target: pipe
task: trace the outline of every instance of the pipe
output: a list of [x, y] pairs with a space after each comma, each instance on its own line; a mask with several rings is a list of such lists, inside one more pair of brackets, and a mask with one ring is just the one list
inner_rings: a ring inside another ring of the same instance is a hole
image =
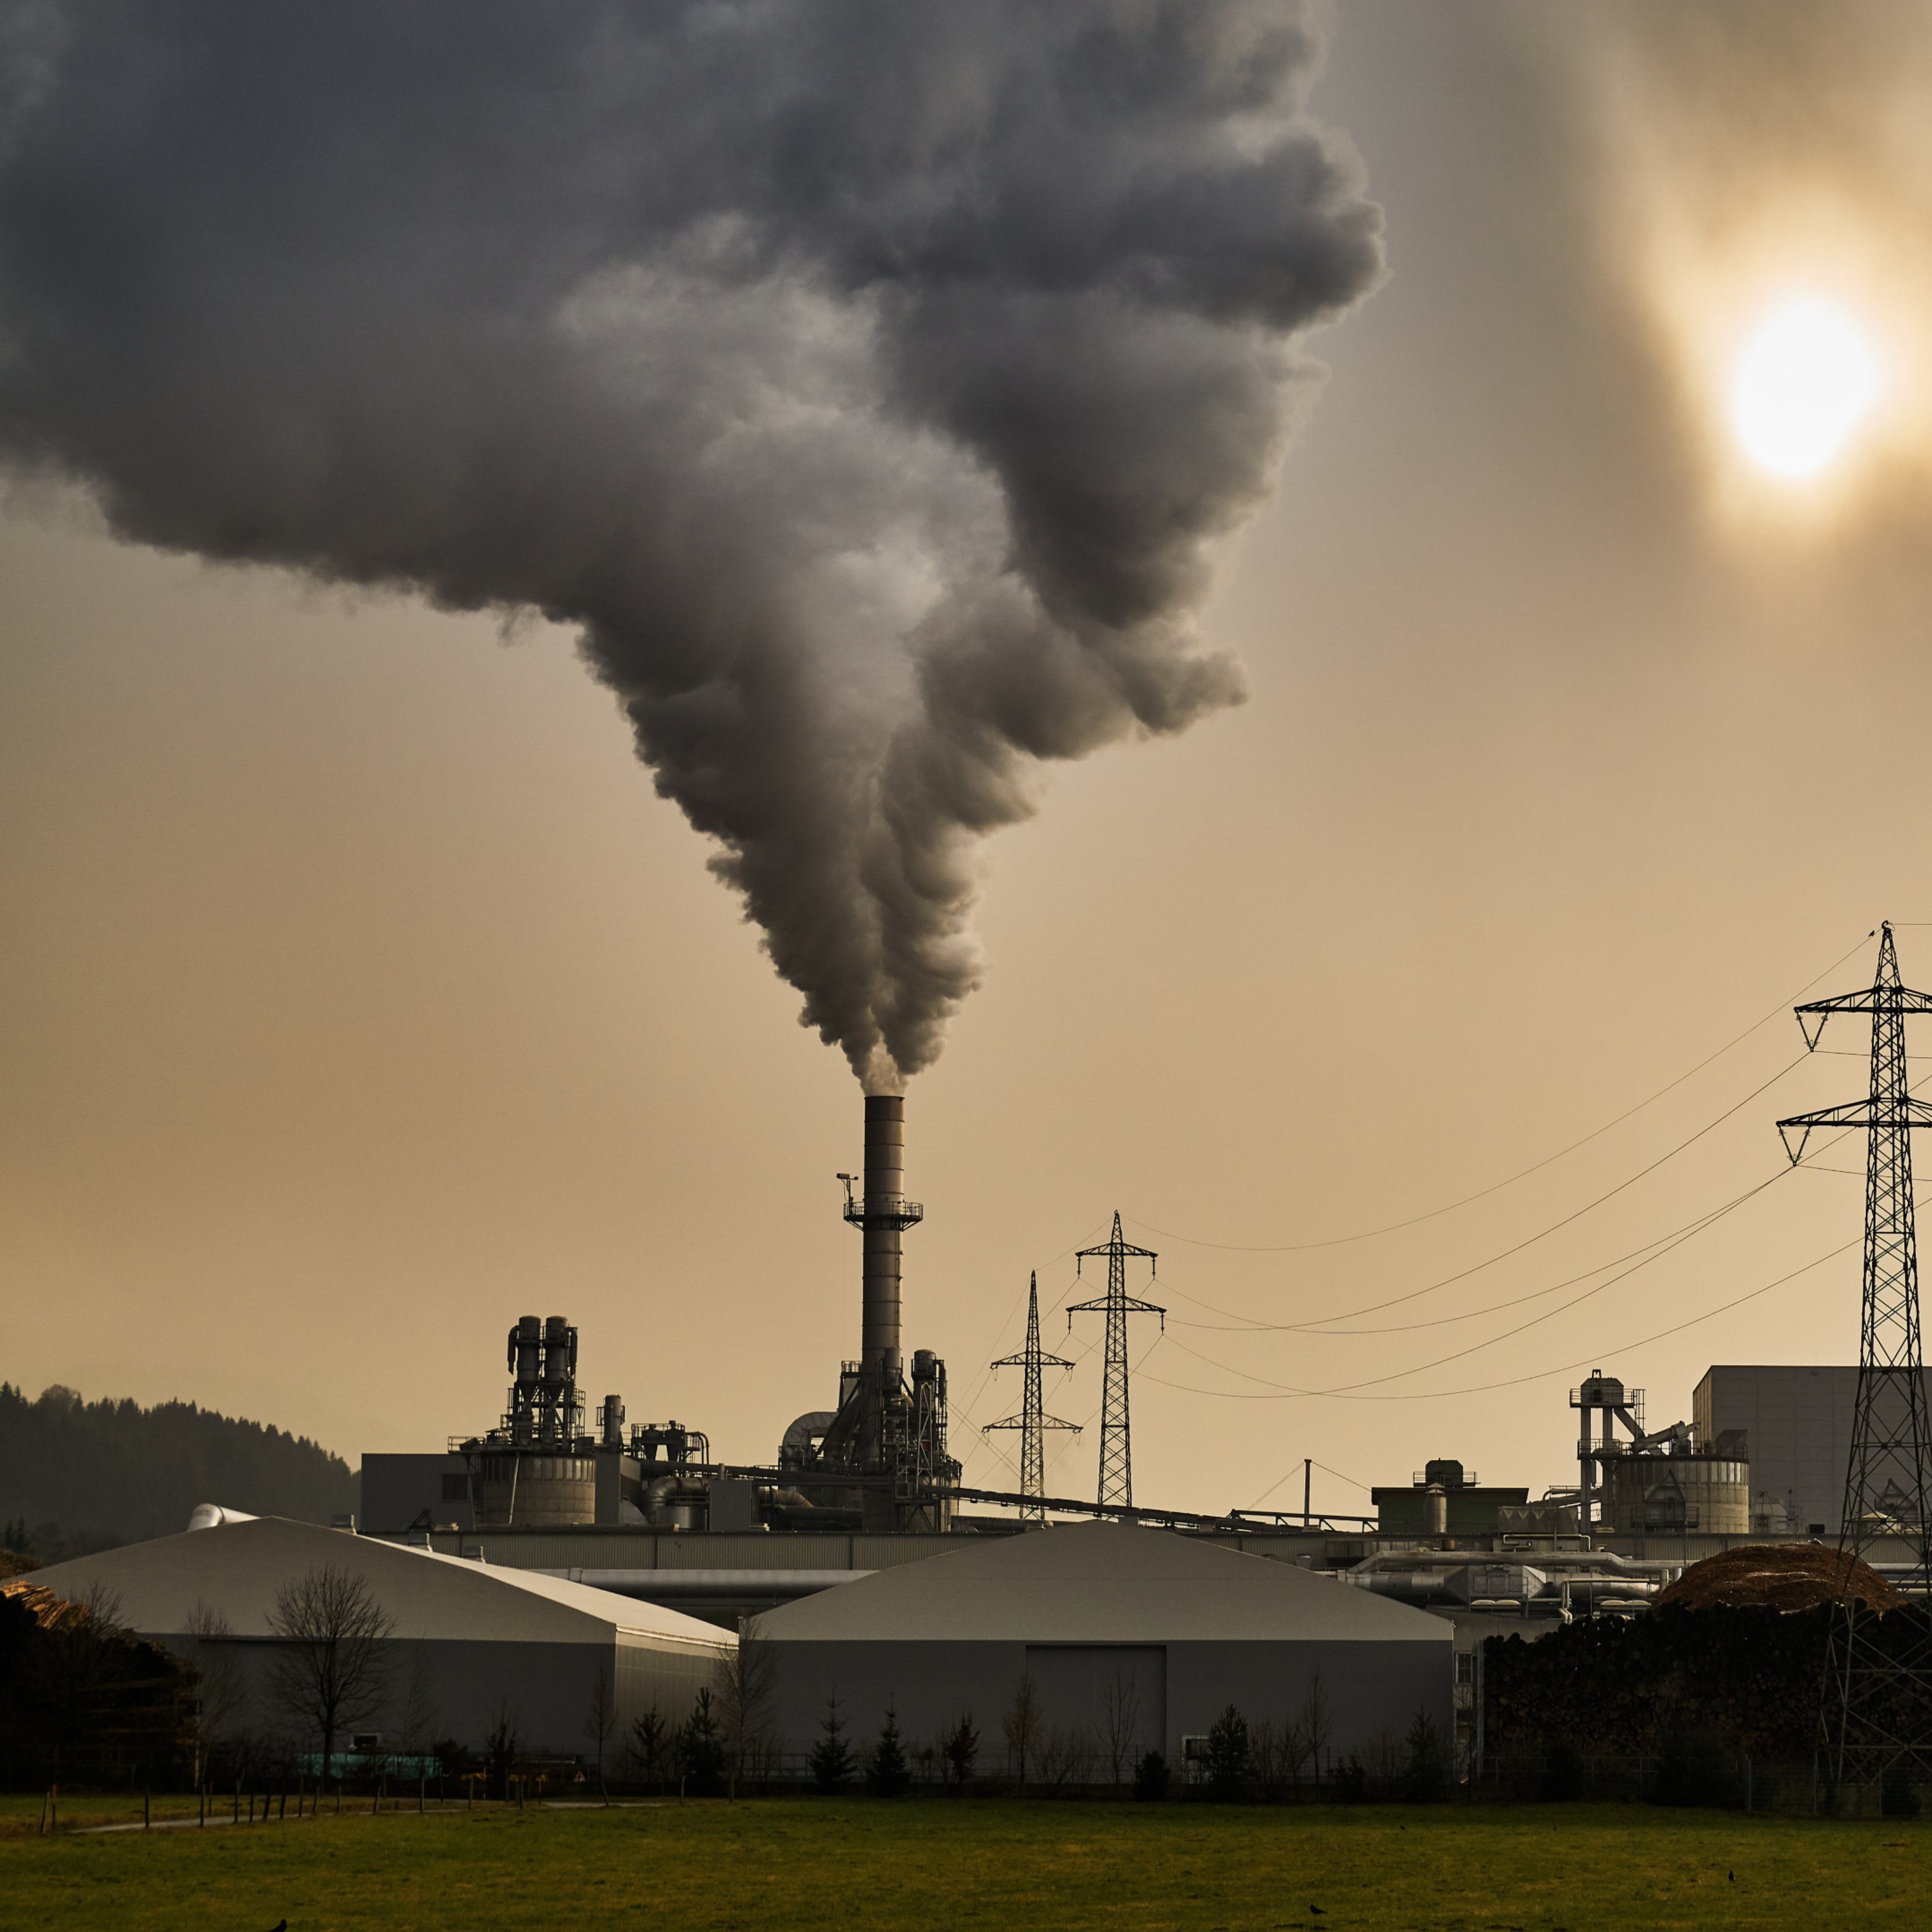
[[190, 1532], [217, 1528], [227, 1525], [256, 1520], [256, 1516], [226, 1506], [204, 1502], [194, 1506], [186, 1528]]
[[574, 1568], [533, 1572], [639, 1600], [662, 1602], [690, 1598], [728, 1598], [738, 1597], [797, 1598], [868, 1577], [874, 1573], [870, 1570], [598, 1569]]
[[[1544, 1576], [1532, 1591], [1502, 1600], [1526, 1603], [1562, 1598], [1567, 1590], [1572, 1599], [1583, 1598], [1594, 1604], [1606, 1600], [1648, 1600], [1666, 1587], [1660, 1579], [1598, 1575], [1593, 1576]], [[1375, 1594], [1411, 1602], [1450, 1601], [1467, 1606], [1492, 1599], [1464, 1596], [1450, 1589], [1450, 1572], [1440, 1568], [1420, 1568], [1400, 1571], [1384, 1570], [1364, 1577], [1351, 1571], [1342, 1573], [1340, 1580]], [[1494, 1564], [1479, 1561], [1466, 1567], [1540, 1569], [1540, 1565]]]
[[1528, 1567], [1544, 1570], [1556, 1568], [1594, 1568], [1635, 1580], [1646, 1578], [1670, 1581], [1687, 1567], [1688, 1559], [1630, 1558], [1609, 1552], [1569, 1551], [1444, 1552], [1413, 1550], [1375, 1552], [1342, 1573], [1344, 1576], [1372, 1574], [1399, 1564], [1406, 1568], [1444, 1568], [1487, 1565]]
[[904, 1196], [904, 1097], [898, 1095], [868, 1095], [865, 1097], [864, 1198], [866, 1220], [863, 1231], [862, 1358], [865, 1368], [889, 1388], [897, 1388], [901, 1376], [902, 1226], [896, 1215]]

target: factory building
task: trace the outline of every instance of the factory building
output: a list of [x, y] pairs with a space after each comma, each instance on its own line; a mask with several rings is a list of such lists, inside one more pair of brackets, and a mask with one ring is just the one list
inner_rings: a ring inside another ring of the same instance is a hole
[[1796, 1534], [1835, 1540], [1840, 1533], [1858, 1374], [1856, 1366], [1713, 1365], [1698, 1384], [1694, 1396], [1694, 1427], [1700, 1442], [1713, 1443], [1731, 1431], [1744, 1431], [1748, 1438], [1752, 1486], [1760, 1502], [1782, 1504]]
[[1308, 1571], [1170, 1533], [1111, 1522], [1093, 1522], [963, 1544], [947, 1553], [871, 1575], [770, 1611], [753, 1627], [772, 1654], [780, 1749], [788, 1755], [809, 1751], [833, 1698], [856, 1741], [874, 1736], [889, 1706], [908, 1741], [933, 1743], [970, 1712], [991, 1762], [1002, 1755], [1003, 1725], [1024, 1682], [1030, 1685], [1036, 1715], [1034, 1747], [1083, 1759], [1072, 1777], [1106, 1776], [1102, 1758], [1157, 1749], [1178, 1763], [1231, 1703], [1252, 1723], [1292, 1721], [1318, 1677], [1336, 1758], [1402, 1736], [1422, 1710], [1450, 1736], [1454, 1634], [1448, 1622]]
[[207, 1526], [47, 1567], [34, 1579], [68, 1599], [107, 1592], [128, 1627], [232, 1685], [232, 1733], [262, 1739], [290, 1737], [294, 1726], [272, 1686], [277, 1657], [291, 1648], [276, 1627], [278, 1593], [326, 1571], [361, 1581], [388, 1625], [376, 1645], [371, 1697], [353, 1730], [381, 1751], [421, 1750], [446, 1738], [476, 1751], [506, 1716], [525, 1752], [575, 1756], [584, 1752], [584, 1723], [602, 1680], [615, 1697], [616, 1734], [653, 1704], [674, 1723], [680, 1720], [736, 1637], [677, 1612], [568, 1581], [280, 1519], [248, 1517], [203, 1505], [195, 1520]]
[[1498, 1528], [1499, 1510], [1523, 1510], [1528, 1504], [1528, 1488], [1482, 1486], [1477, 1474], [1454, 1459], [1432, 1459], [1409, 1485], [1376, 1486], [1370, 1492], [1377, 1514], [1377, 1534], [1388, 1538], [1448, 1537], [1460, 1540], [1492, 1536]]

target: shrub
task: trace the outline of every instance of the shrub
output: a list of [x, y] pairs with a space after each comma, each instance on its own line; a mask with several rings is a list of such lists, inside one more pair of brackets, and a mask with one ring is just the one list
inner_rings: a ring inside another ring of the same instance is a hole
[[1132, 1790], [1135, 1799], [1143, 1802], [1158, 1802], [1167, 1797], [1170, 1780], [1170, 1770], [1163, 1754], [1157, 1750], [1150, 1750], [1138, 1761], [1135, 1768]]
[[1581, 1756], [1572, 1744], [1561, 1739], [1552, 1744], [1545, 1756], [1539, 1796], [1544, 1802], [1573, 1802], [1582, 1798], [1585, 1788], [1584, 1768]]

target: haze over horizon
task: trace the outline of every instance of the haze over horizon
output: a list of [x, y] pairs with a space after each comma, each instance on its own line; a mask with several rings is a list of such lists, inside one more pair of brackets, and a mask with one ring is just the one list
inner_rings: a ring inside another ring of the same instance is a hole
[[[908, 1183], [928, 1216], [906, 1240], [906, 1342], [946, 1358], [968, 1481], [1010, 1480], [976, 1429], [1018, 1402], [983, 1365], [1016, 1346], [1028, 1270], [1056, 1306], [1114, 1208], [1160, 1262], [1169, 1334], [1136, 1334], [1136, 1498], [1184, 1508], [1299, 1504], [1301, 1458], [1317, 1460], [1316, 1507], [1350, 1511], [1438, 1454], [1538, 1492], [1574, 1471], [1566, 1388], [1600, 1364], [1673, 1420], [1708, 1362], [1853, 1360], [1860, 1184], [1855, 1142], [1786, 1174], [1774, 1119], [1863, 1091], [1863, 1030], [1838, 1021], [1807, 1060], [1789, 1004], [1869, 981], [1878, 921], [1894, 921], [1907, 983], [1932, 985], [1928, 806], [1912, 786], [1932, 674], [1926, 280], [1913, 252], [1931, 193], [1932, 13], [1900, 4], [1842, 21], [1780, 4], [1555, 15], [1524, 0], [1361, 0], [1338, 14], [1309, 111], [1353, 148], [1384, 221], [1388, 280], [1312, 340], [1321, 361], [1271, 499], [1222, 550], [1200, 641], [1244, 668], [1247, 702], [1050, 769], [1040, 812], [991, 841], [976, 921], [988, 971], [908, 1098]], [[116, 543], [74, 490], [20, 485], [0, 525], [0, 807], [5, 1078], [0, 1084], [0, 1262], [11, 1291], [8, 1380], [212, 1406], [312, 1436], [341, 1452], [434, 1447], [500, 1411], [503, 1330], [522, 1312], [566, 1312], [581, 1329], [586, 1394], [704, 1427], [724, 1455], [765, 1460], [793, 1415], [828, 1406], [858, 1334], [857, 1252], [832, 1176], [858, 1154], [859, 1096], [706, 864], [715, 849], [653, 786], [611, 693], [586, 674], [570, 632]], [[1854, 358], [1813, 444], [1736, 413], [1752, 332], [1800, 299], [1846, 320]], [[1099, 1406], [1098, 1324], [1081, 1320], [1082, 1367], [1048, 1406], [1079, 1419]], [[1090, 1495], [1096, 1432], [1049, 1444], [1048, 1491]], [[1711, 1064], [1573, 1153], [1444, 1214], [1622, 1115], [1735, 1040]], [[1772, 1184], [1666, 1252], [1658, 1244], [1767, 1180]]]

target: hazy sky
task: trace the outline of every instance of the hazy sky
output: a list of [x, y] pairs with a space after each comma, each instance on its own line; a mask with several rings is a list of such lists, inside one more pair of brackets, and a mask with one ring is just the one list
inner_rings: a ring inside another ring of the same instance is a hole
[[[993, 840], [978, 921], [988, 971], [908, 1098], [908, 1182], [928, 1217], [907, 1240], [906, 1342], [946, 1358], [969, 1478], [1011, 1480], [976, 1430], [1018, 1401], [983, 1365], [1016, 1346], [1028, 1270], [1056, 1306], [1114, 1208], [1160, 1261], [1168, 1330], [1136, 1335], [1136, 1499], [1199, 1508], [1250, 1504], [1312, 1455], [1317, 1505], [1348, 1510], [1440, 1454], [1535, 1492], [1573, 1472], [1567, 1388], [1596, 1365], [1648, 1389], [1652, 1419], [1672, 1420], [1708, 1363], [1856, 1359], [1856, 1249], [1720, 1312], [1858, 1235], [1857, 1145], [1827, 1151], [1621, 1280], [1656, 1244], [1781, 1172], [1774, 1118], [1862, 1091], [1860, 1059], [1802, 1052], [1790, 1000], [1868, 981], [1878, 920], [1896, 922], [1907, 982], [1932, 984], [1922, 720], [1932, 702], [1932, 440], [1912, 342], [1932, 338], [1923, 250], [1932, 206], [1932, 8], [1731, 7], [1578, 9], [1350, 0], [1311, 105], [1358, 150], [1386, 219], [1387, 284], [1313, 345], [1329, 368], [1268, 505], [1225, 552], [1206, 632], [1247, 667], [1249, 701], [1168, 736], [1052, 769], [1040, 815]], [[526, 1310], [577, 1321], [588, 1396], [704, 1427], [722, 1455], [766, 1460], [793, 1415], [830, 1404], [858, 1338], [857, 1250], [832, 1175], [858, 1156], [859, 1089], [799, 1010], [564, 629], [498, 624], [112, 543], [71, 496], [21, 494], [0, 528], [0, 1238], [14, 1382], [202, 1402], [312, 1433], [340, 1451], [436, 1447], [500, 1412], [504, 1330]], [[1797, 298], [1830, 302], [1872, 345], [1878, 393], [1835, 463], [1793, 484], [1747, 462], [1727, 416], [1730, 381], [1756, 322]], [[1050, 1408], [1082, 1420], [1098, 1407], [1097, 1323], [1083, 1317]], [[1622, 1115], [1742, 1034], [1723, 1056], [1581, 1149], [1456, 1210], [1357, 1241], [1502, 1182]], [[1090, 1495], [1097, 1432], [1051, 1444], [1050, 1488]], [[1862, 1053], [1856, 1021], [1822, 1045]]]

